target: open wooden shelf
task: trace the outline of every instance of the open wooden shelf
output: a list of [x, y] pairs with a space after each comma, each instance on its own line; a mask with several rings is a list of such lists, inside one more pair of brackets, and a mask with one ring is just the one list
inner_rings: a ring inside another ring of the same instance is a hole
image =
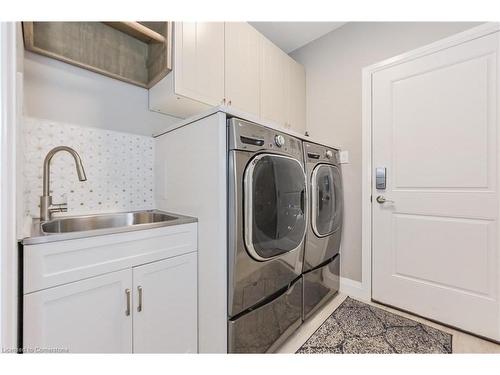
[[113, 78], [149, 89], [172, 70], [172, 22], [167, 22], [23, 22], [24, 45], [27, 50], [77, 66]]
[[165, 43], [165, 37], [159, 33], [149, 28], [138, 22], [129, 21], [131, 22], [124, 21], [122, 22], [103, 22], [106, 24], [118, 30], [127, 34], [144, 42], [148, 43], [152, 42]]

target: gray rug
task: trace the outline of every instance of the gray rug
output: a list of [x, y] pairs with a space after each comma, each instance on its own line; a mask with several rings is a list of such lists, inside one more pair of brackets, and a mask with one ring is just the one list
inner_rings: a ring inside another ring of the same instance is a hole
[[370, 354], [393, 353], [437, 353], [444, 354], [452, 352], [452, 335], [428, 326], [358, 301], [348, 297], [306, 342], [296, 353], [345, 353]]

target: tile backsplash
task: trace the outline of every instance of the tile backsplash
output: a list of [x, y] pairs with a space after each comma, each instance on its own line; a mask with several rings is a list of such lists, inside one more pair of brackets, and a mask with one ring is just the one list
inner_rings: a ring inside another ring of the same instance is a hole
[[68, 203], [68, 213], [76, 214], [149, 209], [154, 207], [153, 187], [154, 183], [153, 169], [154, 163], [154, 142], [152, 137], [143, 136], [44, 120], [25, 117], [23, 126], [24, 178], [24, 216], [39, 217], [39, 200], [42, 190], [43, 161], [48, 151], [57, 146], [66, 145], [76, 150], [81, 157], [88, 181], [82, 182], [78, 180], [73, 159], [67, 152], [60, 152], [53, 157], [50, 176], [51, 188], [54, 203]]

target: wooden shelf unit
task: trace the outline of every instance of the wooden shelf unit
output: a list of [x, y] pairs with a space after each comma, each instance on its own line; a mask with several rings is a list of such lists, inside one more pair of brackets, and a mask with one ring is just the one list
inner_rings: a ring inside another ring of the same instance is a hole
[[152, 42], [165, 43], [165, 37], [161, 34], [145, 26], [138, 22], [131, 21], [131, 22], [124, 21], [122, 22], [104, 22], [105, 24], [110, 26], [129, 35], [142, 41], [148, 43]]
[[43, 22], [23, 22], [24, 45], [27, 50], [62, 61], [113, 78], [145, 88], [150, 88], [169, 73], [172, 69], [172, 27], [171, 22]]

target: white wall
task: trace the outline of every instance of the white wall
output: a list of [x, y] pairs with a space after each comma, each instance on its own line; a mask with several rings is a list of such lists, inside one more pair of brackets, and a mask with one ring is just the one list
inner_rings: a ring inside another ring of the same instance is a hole
[[37, 118], [52, 120], [59, 122], [145, 135], [151, 135], [162, 130], [179, 119], [149, 111], [148, 106], [148, 93], [146, 89], [114, 79], [52, 59], [26, 51], [24, 65], [24, 111], [27, 116]]
[[342, 148], [349, 151], [350, 164], [344, 164], [342, 170], [344, 179], [345, 205], [345, 222], [343, 236], [341, 264], [342, 276], [354, 280], [361, 281], [361, 125], [361, 68], [478, 25], [477, 23], [435, 23], [357, 22], [347, 24], [293, 52], [291, 56], [306, 67], [307, 129], [311, 136], [335, 144], [340, 144]]

